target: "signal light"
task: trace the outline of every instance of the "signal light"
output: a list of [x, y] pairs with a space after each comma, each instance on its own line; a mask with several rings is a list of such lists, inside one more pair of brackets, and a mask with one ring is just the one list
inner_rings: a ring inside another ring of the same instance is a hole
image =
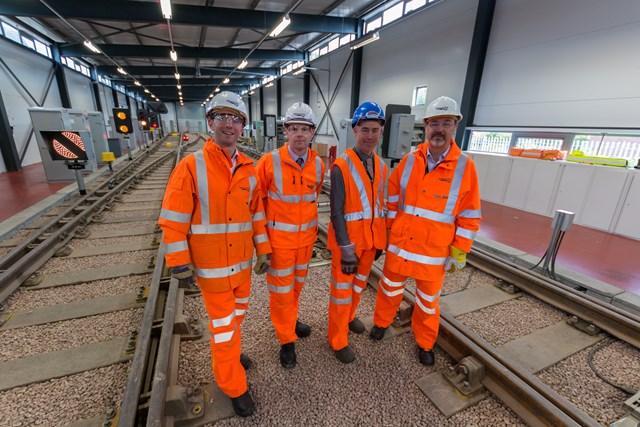
[[114, 125], [116, 132], [123, 134], [128, 134], [132, 132], [132, 122], [129, 109], [123, 108], [113, 108]]
[[156, 122], [155, 121], [152, 125], [153, 128], [158, 128], [158, 123]]
[[138, 113], [138, 120], [139, 124], [142, 128], [142, 130], [149, 130], [149, 125], [148, 112], [145, 110], [139, 110]]

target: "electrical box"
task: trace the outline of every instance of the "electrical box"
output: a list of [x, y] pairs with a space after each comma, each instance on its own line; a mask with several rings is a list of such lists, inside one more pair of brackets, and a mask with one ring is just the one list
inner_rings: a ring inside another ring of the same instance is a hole
[[394, 159], [401, 159], [411, 151], [412, 141], [414, 134], [414, 124], [415, 116], [411, 114], [392, 114], [389, 126], [389, 141], [387, 157]]
[[[97, 112], [86, 113], [80, 110], [74, 110], [62, 108], [52, 108], [32, 107], [28, 109], [31, 119], [45, 173], [48, 181], [71, 181], [75, 179], [75, 173], [67, 167], [64, 161], [54, 160], [50, 150], [53, 139], [49, 138], [53, 132], [62, 132], [75, 133], [81, 142], [86, 156], [85, 171], [92, 172], [97, 171], [97, 149], [100, 156], [103, 151], [108, 151], [106, 142], [102, 137], [98, 138], [98, 143], [96, 144], [92, 135], [92, 123], [98, 123], [100, 120], [89, 120], [93, 113], [102, 114]], [[69, 135], [72, 140], [78, 139]], [[95, 125], [97, 130], [100, 125]]]
[[351, 119], [344, 119], [340, 121], [339, 130], [336, 158], [341, 156], [348, 148], [352, 148], [356, 146], [356, 140], [354, 132], [351, 126]]
[[277, 134], [276, 129], [276, 119], [275, 115], [265, 115], [263, 116], [265, 125], [264, 130], [265, 128], [264, 135], [267, 137], [276, 137]]
[[255, 147], [258, 152], [264, 152], [265, 145], [264, 128], [264, 121], [253, 121], [254, 135], [254, 139]]

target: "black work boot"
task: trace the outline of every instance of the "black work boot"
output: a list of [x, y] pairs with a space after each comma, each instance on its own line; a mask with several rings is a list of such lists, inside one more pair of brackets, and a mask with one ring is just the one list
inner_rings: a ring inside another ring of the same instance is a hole
[[237, 414], [242, 417], [247, 417], [253, 414], [254, 410], [254, 403], [252, 398], [248, 390], [245, 393], [235, 398], [231, 398], [233, 408], [236, 413]]
[[385, 334], [387, 328], [384, 328], [374, 325], [371, 330], [369, 335], [372, 339], [380, 341], [384, 338]]
[[341, 361], [342, 363], [347, 364], [352, 363], [355, 359], [355, 355], [350, 347], [347, 344], [347, 346], [339, 350], [334, 350], [335, 355], [337, 359]]
[[356, 316], [348, 325], [350, 331], [355, 333], [356, 334], [361, 334], [365, 331], [365, 327], [363, 323]]
[[252, 360], [246, 354], [242, 353], [241, 352], [240, 358], [240, 362], [244, 369], [247, 370], [252, 366]]
[[289, 369], [296, 367], [296, 363], [295, 342], [290, 343], [284, 344], [281, 347], [279, 354], [280, 362], [283, 367]]
[[311, 329], [309, 325], [303, 323], [298, 320], [297, 319], [295, 328], [295, 332], [298, 338], [303, 338], [308, 337], [311, 333]]
[[419, 348], [418, 354], [418, 358], [420, 362], [420, 363], [426, 366], [433, 366], [435, 362], [435, 356], [432, 350], [425, 350], [421, 348]]

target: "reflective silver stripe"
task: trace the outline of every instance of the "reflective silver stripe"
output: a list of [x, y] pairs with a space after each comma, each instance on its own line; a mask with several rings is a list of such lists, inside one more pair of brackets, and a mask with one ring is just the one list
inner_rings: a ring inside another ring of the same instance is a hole
[[217, 328], [226, 326], [230, 325], [233, 320], [234, 319], [236, 314], [235, 311], [232, 311], [231, 314], [223, 318], [216, 319], [212, 319], [211, 321], [213, 326]]
[[395, 195], [391, 196], [388, 196], [387, 198], [387, 202], [392, 202], [390, 203], [397, 202], [398, 202], [399, 198], [399, 195]]
[[387, 211], [387, 216], [385, 217], [393, 219], [396, 217], [397, 211]]
[[190, 223], [192, 216], [190, 213], [182, 213], [165, 209], [161, 209], [159, 217], [168, 220], [181, 223]]
[[451, 185], [445, 209], [444, 214], [452, 215], [454, 211], [455, 206], [458, 199], [462, 180], [466, 167], [466, 165], [468, 158], [465, 154], [462, 153], [457, 161], [453, 179]]
[[262, 234], [260, 235], [254, 236], [253, 239], [254, 244], [256, 244], [263, 243], [268, 241], [268, 238], [266, 234]]
[[257, 183], [256, 177], [252, 175], [249, 177], [250, 188], [248, 201], [251, 202], [254, 190], [255, 190]]
[[316, 227], [317, 223], [317, 219], [312, 220], [312, 221], [301, 225], [300, 228], [301, 231], [305, 231], [312, 228]]
[[165, 254], [178, 252], [188, 250], [187, 240], [183, 240], [185, 241], [181, 241], [168, 244], [165, 244]]
[[344, 214], [344, 217], [345, 221], [355, 221], [359, 220], [364, 219], [364, 212], [360, 211], [361, 212], [355, 212], [347, 214]]
[[476, 235], [476, 232], [470, 231], [472, 230], [465, 229], [461, 227], [457, 227], [456, 231], [456, 235], [469, 239], [474, 240]]
[[336, 282], [332, 276], [331, 281], [331, 283], [336, 289], [341, 290], [347, 290], [352, 288], [352, 283], [348, 282]]
[[216, 344], [230, 341], [234, 335], [236, 330], [236, 328], [234, 328], [234, 330], [230, 332], [215, 334], [213, 335], [214, 341]]
[[304, 276], [295, 276], [295, 281], [300, 283], [304, 283], [306, 279], [306, 275]]
[[[297, 195], [283, 195], [272, 191], [268, 191], [268, 197], [274, 200], [287, 202], [290, 203], [298, 203], [301, 201], [301, 197]], [[315, 195], [312, 201], [316, 200], [315, 199]]]
[[405, 205], [402, 210], [406, 213], [410, 214], [415, 216], [422, 217], [435, 221], [445, 223], [454, 223], [455, 217], [450, 215], [444, 214], [429, 210], [408, 205]]
[[246, 309], [236, 309], [235, 312], [236, 316], [240, 316], [245, 315], [246, 311]]
[[238, 273], [242, 271], [247, 268], [251, 268], [251, 259], [250, 259], [228, 267], [207, 269], [203, 269], [197, 268], [196, 271], [198, 276], [204, 278], [221, 278], [230, 276]]
[[[283, 178], [282, 174], [280, 153], [279, 150], [274, 150], [271, 152], [274, 171], [274, 183], [278, 194], [284, 194], [283, 185]], [[269, 192], [269, 197], [272, 197], [272, 192]]]
[[378, 158], [379, 162], [379, 183], [378, 188], [377, 197], [375, 197], [375, 216], [379, 218], [384, 218], [384, 213], [381, 204], [383, 192], [384, 182], [383, 174], [385, 165], [383, 160], [380, 158]]
[[416, 288], [416, 289], [418, 293], [421, 298], [428, 302], [433, 302], [440, 296], [441, 292], [439, 291], [434, 295], [429, 295], [420, 290], [421, 289]]
[[361, 274], [356, 273], [355, 275], [355, 279], [357, 279], [361, 281], [365, 281], [367, 280], [367, 276], [365, 276]]
[[274, 230], [290, 232], [298, 232], [298, 226], [294, 224], [289, 224], [281, 222], [272, 221], [268, 221], [270, 222], [267, 222], [267, 228], [273, 229]]
[[426, 313], [429, 314], [433, 315], [436, 314], [436, 309], [427, 308], [420, 300], [421, 299], [416, 299], [416, 302], [420, 309]]
[[401, 208], [403, 206], [406, 199], [406, 188], [413, 169], [415, 154], [409, 154], [407, 158], [407, 162], [405, 164], [402, 175], [400, 185], [400, 195], [401, 197], [399, 203]]
[[191, 225], [190, 230], [191, 234], [223, 234], [235, 232], [244, 232], [252, 230], [252, 225], [250, 221], [245, 223], [213, 224], [209, 224], [205, 225], [195, 224]]
[[284, 294], [288, 293], [292, 291], [294, 287], [293, 283], [289, 284], [291, 285], [283, 286], [277, 286], [270, 284], [268, 284], [268, 290], [271, 292], [275, 293]]
[[335, 304], [338, 305], [343, 305], [350, 304], [352, 301], [352, 297], [344, 298], [341, 299], [335, 298], [332, 296], [330, 298], [330, 302]]
[[280, 277], [289, 275], [293, 273], [294, 272], [294, 268], [292, 265], [291, 267], [283, 269], [276, 269], [269, 267], [268, 272], [269, 275], [276, 276]]
[[204, 154], [202, 150], [199, 150], [194, 153], [196, 168], [198, 198], [200, 203], [202, 223], [204, 225], [210, 224], [209, 194], [208, 189], [208, 179]]
[[252, 222], [254, 222], [262, 220], [266, 218], [265, 212], [264, 211], [262, 212], [258, 212], [252, 215]]
[[389, 244], [387, 251], [395, 254], [405, 259], [418, 262], [422, 264], [435, 265], [441, 265], [445, 264], [447, 257], [431, 257], [429, 256], [416, 254], [397, 247], [397, 246]]
[[314, 193], [308, 194], [304, 194], [301, 198], [302, 201], [305, 202], [316, 202], [317, 200], [317, 195], [314, 191]]
[[390, 297], [392, 297], [403, 294], [404, 292], [404, 286], [403, 288], [392, 291], [388, 291], [383, 287], [385, 286], [382, 286], [378, 288], [380, 290], [386, 295]]
[[399, 282], [395, 282], [390, 280], [385, 276], [382, 276], [381, 281], [383, 281], [386, 286], [391, 287], [404, 287], [405, 282], [403, 281]]
[[379, 218], [385, 218], [386, 216], [385, 212], [383, 210], [380, 210], [376, 211], [376, 217]]
[[295, 270], [301, 271], [301, 270], [303, 271], [307, 269], [308, 269], [308, 263], [304, 263], [306, 264], [297, 264], [293, 267], [295, 267]]
[[320, 158], [321, 157], [316, 156], [316, 188], [320, 185], [321, 185], [323, 181], [323, 177], [321, 176], [322, 168], [322, 162]]
[[465, 210], [458, 214], [458, 217], [471, 218], [481, 218], [481, 210], [479, 209], [477, 210]]
[[363, 287], [356, 285], [354, 282], [353, 286], [353, 290], [354, 292], [359, 294], [362, 293], [362, 292], [366, 286]]
[[237, 304], [241, 304], [248, 303], [249, 301], [249, 297], [244, 297], [246, 298], [235, 298], [235, 303]]
[[[363, 207], [362, 216], [363, 218], [368, 219], [372, 218], [372, 214], [371, 209], [369, 198], [368, 198], [364, 184], [358, 171], [357, 170], [355, 165], [349, 156], [345, 152], [342, 156], [345, 160], [349, 169], [351, 177], [353, 180], [358, 190]], [[346, 213], [345, 215], [345, 221], [346, 219]]]

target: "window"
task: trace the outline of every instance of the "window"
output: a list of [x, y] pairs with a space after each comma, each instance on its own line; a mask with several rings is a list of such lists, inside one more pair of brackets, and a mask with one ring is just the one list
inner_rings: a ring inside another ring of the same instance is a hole
[[328, 47], [328, 51], [330, 52], [338, 48], [340, 44], [340, 41], [337, 37], [335, 38], [329, 42]]
[[21, 43], [20, 34], [19, 30], [5, 22], [2, 22], [2, 26], [5, 37], [18, 43]]
[[428, 86], [419, 86], [414, 89], [413, 104], [411, 105], [415, 106], [426, 105], [427, 87]]
[[366, 23], [365, 28], [365, 33], [368, 33], [375, 30], [381, 26], [382, 24], [382, 17], [378, 17], [378, 18]]
[[349, 43], [353, 40], [354, 36], [353, 34], [349, 34], [351, 35], [346, 35], [340, 38], [340, 46], [343, 46]]
[[403, 3], [399, 3], [386, 10], [383, 14], [383, 25], [386, 25], [402, 17], [403, 11]]
[[21, 36], [22, 44], [25, 46], [33, 50], [35, 50], [35, 45], [33, 40], [23, 35]]
[[311, 51], [309, 58], [310, 61], [312, 61], [317, 58], [319, 57], [319, 49], [315, 49]]
[[508, 153], [512, 137], [512, 133], [508, 132], [494, 132], [472, 131], [469, 147], [469, 151], [478, 151], [504, 154]]
[[325, 55], [327, 52], [328, 54], [328, 47], [326, 46], [320, 49], [320, 56]]
[[35, 48], [36, 51], [41, 55], [50, 57], [49, 49], [48, 46], [37, 40], [34, 40]]
[[557, 138], [551, 138], [532, 136], [533, 137], [525, 136], [517, 136], [514, 146], [516, 148], [530, 149], [549, 150], [560, 150], [565, 139]]
[[405, 7], [405, 11], [404, 13], [406, 14], [423, 6], [428, 2], [425, 0], [411, 0], [406, 2]]
[[585, 155], [590, 156], [617, 158], [623, 158], [627, 160], [631, 166], [636, 165], [640, 158], [640, 137], [635, 136], [617, 135], [576, 135], [571, 147], [571, 151], [577, 150], [582, 151]]

